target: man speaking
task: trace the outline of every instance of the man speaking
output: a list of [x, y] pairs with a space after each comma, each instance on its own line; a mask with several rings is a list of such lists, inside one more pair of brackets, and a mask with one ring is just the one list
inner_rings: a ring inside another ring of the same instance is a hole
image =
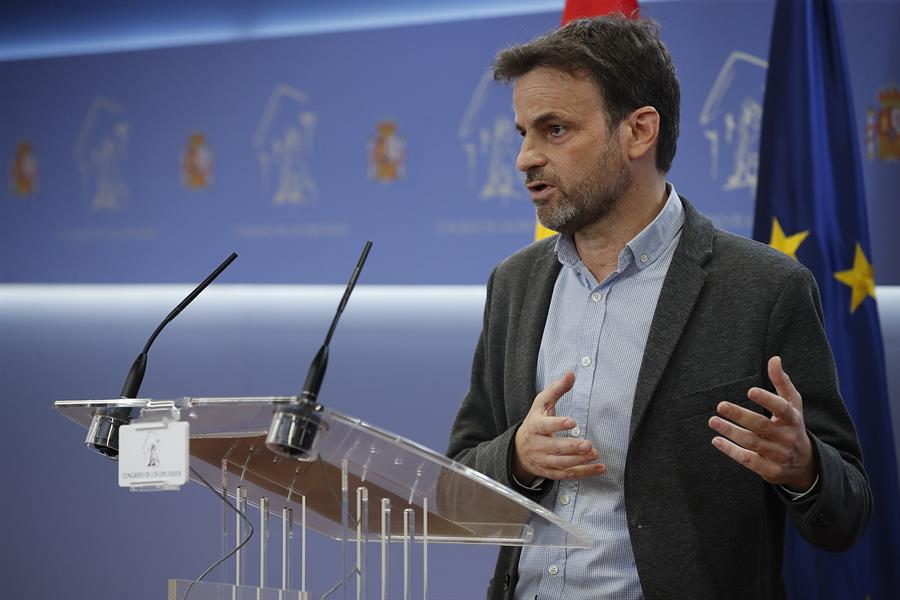
[[[595, 544], [586, 550], [535, 546], [502, 549], [488, 595], [492, 598], [579, 600], [603, 598], [628, 599], [783, 598], [782, 562], [785, 513], [808, 541], [829, 551], [849, 548], [863, 532], [869, 518], [871, 498], [854, 427], [840, 397], [815, 282], [806, 268], [777, 251], [715, 228], [665, 179], [675, 154], [679, 125], [679, 85], [670, 56], [652, 22], [608, 17], [576, 21], [530, 42], [501, 51], [494, 63], [494, 79], [512, 84], [517, 127], [523, 139], [517, 162], [542, 223], [560, 234], [533, 244], [503, 261], [490, 276], [482, 331], [473, 362], [471, 384], [452, 429], [449, 456], [532, 498], [589, 533]], [[535, 542], [551, 533], [536, 527]]]

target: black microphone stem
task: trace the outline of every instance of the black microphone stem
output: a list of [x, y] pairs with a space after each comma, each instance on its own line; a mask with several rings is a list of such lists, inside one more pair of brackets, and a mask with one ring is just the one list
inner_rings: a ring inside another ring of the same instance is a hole
[[367, 258], [372, 245], [372, 241], [366, 241], [363, 250], [346, 288], [323, 344], [315, 356], [311, 364], [300, 396], [307, 401], [314, 402], [318, 395], [327, 366], [329, 345], [340, 317], [345, 308]]
[[367, 241], [364, 246], [362, 253], [348, 283], [347, 287], [340, 302], [336, 313], [326, 337], [323, 346], [329, 346], [338, 321], [346, 306], [360, 274], [372, 246], [372, 241]]
[[233, 251], [230, 256], [224, 261], [193, 290], [179, 305], [175, 307], [159, 325], [147, 341], [142, 351], [135, 360], [126, 378], [120, 397], [125, 398], [136, 398], [144, 376], [149, 349], [164, 327], [179, 314], [239, 256]]
[[164, 327], [178, 315], [238, 257], [237, 253], [232, 252], [230, 256], [227, 258], [211, 273], [177, 306], [172, 310], [152, 334], [143, 348], [142, 353], [147, 353], [150, 347]]

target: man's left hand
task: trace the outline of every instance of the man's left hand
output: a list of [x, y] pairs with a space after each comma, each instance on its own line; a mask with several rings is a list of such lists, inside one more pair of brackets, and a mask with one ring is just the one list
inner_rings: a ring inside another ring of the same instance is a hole
[[768, 363], [768, 374], [777, 391], [777, 395], [757, 387], [748, 390], [748, 398], [771, 413], [770, 418], [729, 402], [720, 402], [716, 408], [720, 416], [710, 417], [709, 426], [723, 437], [714, 437], [712, 443], [718, 450], [773, 484], [781, 485], [792, 491], [803, 493], [811, 488], [818, 476], [811, 442], [804, 426], [801, 396], [783, 369], [780, 357], [771, 357]]

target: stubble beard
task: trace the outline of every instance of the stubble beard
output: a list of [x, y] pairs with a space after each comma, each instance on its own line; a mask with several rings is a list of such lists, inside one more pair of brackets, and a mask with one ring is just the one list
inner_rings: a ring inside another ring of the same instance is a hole
[[556, 201], [546, 202], [536, 205], [537, 218], [546, 228], [562, 233], [571, 235], [610, 214], [618, 205], [625, 192], [631, 184], [631, 173], [626, 162], [617, 156], [615, 148], [610, 146], [602, 156], [596, 169], [591, 170], [586, 177], [564, 187], [556, 174], [542, 169], [539, 173], [529, 174], [528, 179], [542, 180], [553, 185], [559, 197]]

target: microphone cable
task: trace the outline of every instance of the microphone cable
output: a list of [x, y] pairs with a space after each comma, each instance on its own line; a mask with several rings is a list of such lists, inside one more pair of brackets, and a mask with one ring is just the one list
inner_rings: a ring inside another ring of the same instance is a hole
[[215, 562], [200, 575], [197, 579], [193, 580], [185, 591], [182, 600], [187, 600], [189, 594], [196, 583], [200, 582], [210, 573], [220, 565], [236, 554], [240, 550], [249, 543], [254, 534], [254, 529], [252, 524], [246, 515], [228, 501], [227, 497], [223, 493], [216, 489], [205, 479], [204, 479], [194, 467], [190, 467], [190, 472], [197, 478], [218, 497], [232, 510], [244, 520], [248, 529], [248, 534], [246, 538], [230, 552]]

